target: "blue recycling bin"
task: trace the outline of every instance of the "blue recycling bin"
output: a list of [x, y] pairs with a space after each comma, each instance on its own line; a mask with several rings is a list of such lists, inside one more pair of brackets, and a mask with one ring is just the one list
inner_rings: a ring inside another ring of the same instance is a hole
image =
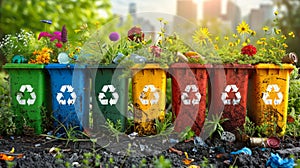
[[50, 81], [52, 100], [52, 112], [54, 119], [54, 128], [58, 128], [58, 131], [61, 132], [65, 131], [63, 126], [68, 129], [73, 128], [82, 130], [89, 126], [88, 118], [89, 120], [89, 93], [90, 89], [89, 78], [85, 65], [65, 64], [49, 64], [44, 67], [48, 70], [50, 77]]

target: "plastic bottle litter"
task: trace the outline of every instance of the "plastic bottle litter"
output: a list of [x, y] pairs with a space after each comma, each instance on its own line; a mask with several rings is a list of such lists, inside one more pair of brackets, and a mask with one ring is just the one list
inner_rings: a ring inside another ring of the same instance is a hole
[[113, 60], [112, 62], [115, 64], [119, 64], [121, 59], [124, 57], [124, 54], [120, 53], [117, 53], [117, 55]]
[[267, 145], [267, 139], [269, 138], [264, 138], [254, 137], [250, 137], [249, 142], [250, 140], [250, 145], [253, 147], [266, 147]]
[[252, 152], [249, 148], [245, 147], [237, 151], [229, 153], [233, 155], [244, 154], [252, 155]]
[[145, 63], [147, 60], [145, 57], [137, 55], [138, 54], [131, 54], [130, 56], [130, 60], [131, 60], [135, 63]]
[[196, 136], [194, 139], [194, 144], [197, 146], [202, 146], [207, 147], [208, 145], [203, 141], [201, 137]]
[[57, 59], [60, 64], [68, 64], [70, 61], [70, 59], [67, 53], [63, 52], [61, 52], [60, 54], [59, 52]]

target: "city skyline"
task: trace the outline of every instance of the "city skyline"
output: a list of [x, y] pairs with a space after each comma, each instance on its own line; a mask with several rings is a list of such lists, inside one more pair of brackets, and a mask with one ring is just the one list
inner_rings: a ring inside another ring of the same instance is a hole
[[[133, 2], [134, 3], [136, 3], [137, 7], [137, 13], [150, 12], [160, 13], [164, 13], [174, 15], [176, 15], [176, 4], [177, 0], [143, 0], [142, 2], [139, 0], [132, 0], [128, 1], [120, 0], [111, 0], [112, 6], [112, 13], [117, 14], [122, 16], [126, 16], [129, 12], [129, 4]], [[244, 17], [250, 13], [251, 9], [259, 9], [260, 4], [271, 4], [272, 0], [253, 0], [249, 1], [241, 0], [231, 0], [240, 7], [241, 11], [242, 17]], [[198, 6], [198, 20], [203, 18], [203, 2], [208, 0], [193, 0]], [[223, 14], [225, 13], [226, 9], [227, 0], [223, 0], [221, 12]]]

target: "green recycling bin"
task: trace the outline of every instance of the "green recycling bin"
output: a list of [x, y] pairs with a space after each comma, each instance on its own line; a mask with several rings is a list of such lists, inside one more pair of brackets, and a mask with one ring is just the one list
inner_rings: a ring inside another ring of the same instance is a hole
[[123, 77], [124, 72], [125, 68], [123, 68], [114, 64], [108, 65], [92, 65], [87, 67], [90, 71], [92, 82], [92, 94], [91, 92], [92, 100], [92, 106], [93, 126], [94, 130], [101, 127], [98, 127], [102, 125], [109, 120], [115, 124], [119, 123], [121, 127], [121, 131], [126, 131], [127, 119], [128, 97], [128, 77]]
[[46, 72], [43, 65], [39, 64], [18, 64], [8, 63], [4, 65], [4, 69], [8, 71], [10, 82], [10, 94], [12, 101], [12, 107], [14, 112], [16, 116], [14, 120], [17, 129], [16, 131], [18, 134], [23, 133], [28, 129], [34, 129], [34, 133], [39, 134], [43, 133], [43, 118], [48, 117], [44, 112], [48, 111], [49, 103], [45, 100], [52, 100], [48, 98], [51, 95], [47, 95], [50, 91], [47, 86], [46, 78], [48, 79]]

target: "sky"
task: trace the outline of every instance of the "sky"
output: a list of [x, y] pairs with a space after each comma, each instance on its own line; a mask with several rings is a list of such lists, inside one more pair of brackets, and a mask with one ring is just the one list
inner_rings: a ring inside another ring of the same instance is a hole
[[[150, 12], [165, 13], [173, 15], [177, 14], [176, 13], [176, 1], [178, 0], [111, 0], [112, 4], [112, 9], [113, 13], [125, 16], [128, 14], [128, 9], [129, 3], [133, 2], [136, 3], [137, 7], [137, 13], [144, 12]], [[272, 1], [270, 0], [233, 0], [241, 9], [242, 13], [242, 17], [248, 14], [252, 8], [259, 8], [259, 5], [262, 4], [268, 3], [269, 5]], [[198, 4], [198, 19], [202, 18], [202, 4], [204, 0], [192, 0]], [[223, 13], [225, 9], [224, 7], [226, 6], [223, 6]], [[225, 0], [225, 5], [227, 1], [228, 0]]]

